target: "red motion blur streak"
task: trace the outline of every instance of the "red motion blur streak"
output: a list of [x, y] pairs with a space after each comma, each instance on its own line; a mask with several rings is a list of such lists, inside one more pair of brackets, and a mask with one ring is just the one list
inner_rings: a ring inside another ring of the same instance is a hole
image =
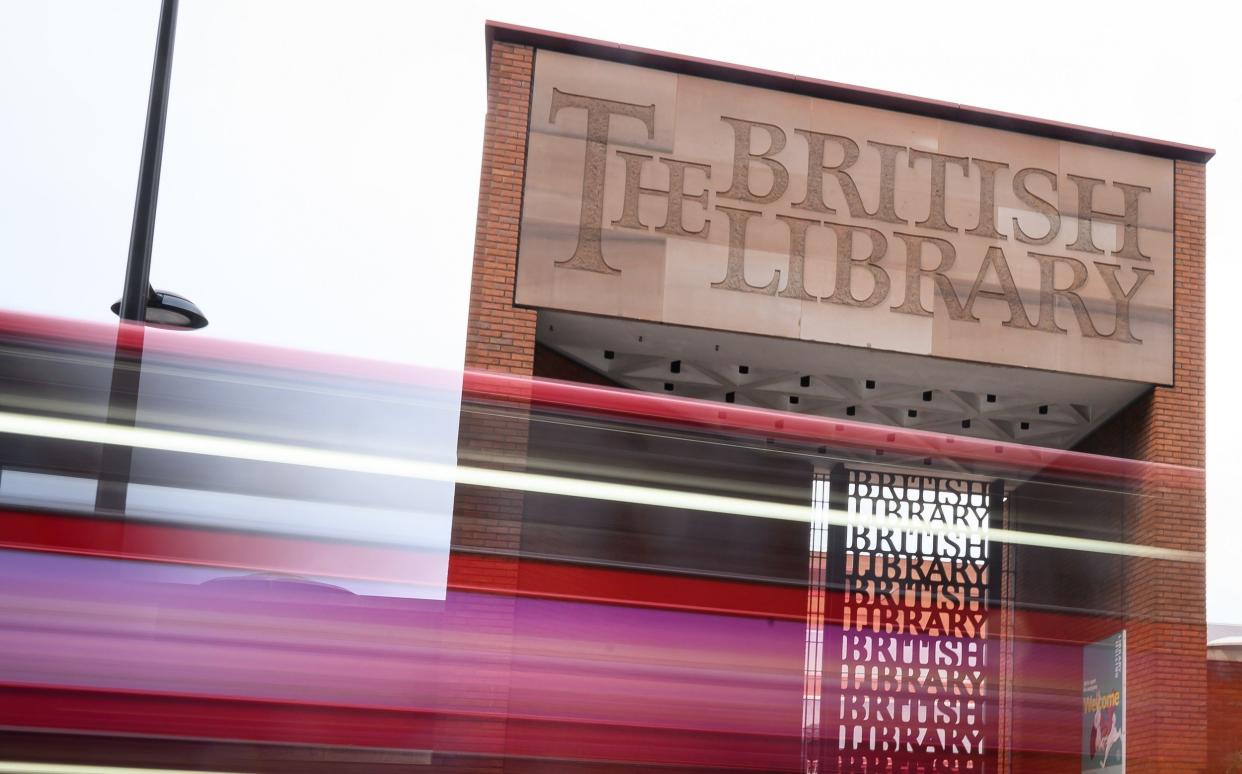
[[[193, 695], [44, 686], [0, 685], [0, 725], [11, 727], [72, 728], [111, 732], [405, 748], [432, 747], [446, 739], [462, 740], [454, 749], [489, 754], [490, 730], [503, 723], [511, 754], [568, 757], [776, 769], [791, 739], [695, 729], [691, 718], [680, 728], [629, 725], [553, 715], [471, 713]], [[759, 438], [775, 438], [836, 448], [882, 449], [1031, 472], [1041, 471], [1098, 480], [1131, 481], [1175, 476], [1186, 482], [1202, 480], [1199, 471], [803, 415], [493, 373], [467, 371], [461, 386], [465, 401], [519, 408], [527, 406]], [[119, 524], [62, 515], [0, 511], [0, 548], [397, 582], [407, 578], [403, 569], [419, 559], [414, 550], [133, 523]], [[451, 555], [448, 591], [473, 599], [512, 594], [527, 604], [564, 603], [564, 608], [580, 607], [700, 613], [763, 624], [761, 618], [794, 627], [805, 618], [806, 589], [461, 553]], [[326, 379], [352, 378], [457, 390], [457, 375], [379, 362], [227, 342], [155, 329], [140, 330], [0, 312], [0, 338], [24, 345], [59, 347], [109, 355], [114, 345], [137, 346], [132, 334], [141, 334], [144, 352], [182, 360], [191, 367], [234, 369]], [[1026, 614], [1022, 637], [1039, 643], [1050, 675], [1066, 673], [1078, 650], [1048, 651], [1079, 628], [1074, 616]], [[1023, 741], [1026, 749], [1056, 748], [1037, 737]], [[1053, 688], [1069, 706], [1077, 699], [1058, 682]]]
[[525, 558], [518, 560], [518, 585], [515, 592], [469, 584], [462, 581], [463, 577], [477, 578], [491, 573], [502, 574], [511, 573], [514, 560], [504, 557], [454, 553], [450, 563], [449, 589], [475, 591], [492, 591], [551, 599], [628, 605], [661, 609], [796, 621], [805, 620], [807, 602], [806, 589], [802, 586], [766, 584], [736, 580], [672, 575], [632, 570], [533, 560]]
[[[891, 428], [864, 423], [648, 393], [484, 371], [466, 370], [461, 384], [464, 399], [590, 412], [625, 419], [666, 422], [689, 427], [836, 447], [882, 449], [904, 454], [938, 457], [965, 463], [980, 463], [1022, 472], [1038, 472], [1113, 481], [1174, 480], [1186, 485], [1202, 483], [1203, 470], [915, 430]], [[456, 373], [364, 359], [226, 341], [149, 327], [145, 329], [144, 352], [187, 359], [200, 365], [239, 366], [298, 371], [323, 377], [354, 378], [448, 388], [457, 384]], [[119, 326], [0, 311], [0, 338], [19, 342], [94, 348], [116, 346]]]
[[[297, 538], [238, 533], [40, 513], [0, 510], [0, 548], [268, 572], [402, 584], [411, 582], [407, 569], [419, 560], [418, 550]], [[798, 621], [805, 616], [806, 591], [800, 586], [753, 583], [737, 580], [656, 574], [633, 570], [453, 552], [447, 587], [455, 590], [524, 596]], [[480, 578], [517, 578], [517, 588], [510, 582], [480, 583]]]
[[[0, 685], [0, 727], [131, 735], [395, 749], [438, 749], [476, 755], [516, 755], [627, 761], [635, 765], [677, 763], [719, 769], [781, 770], [796, 738], [698, 727], [692, 716], [676, 727], [594, 718], [580, 707], [596, 696], [584, 692], [592, 680], [606, 680], [625, 665], [600, 665], [594, 674], [567, 676], [559, 691], [576, 690], [583, 695], [557, 699], [533, 714], [511, 711], [503, 716], [447, 708], [374, 706], [335, 701], [300, 701], [198, 693], [23, 684]], [[621, 569], [557, 564], [495, 556], [454, 554], [450, 563], [449, 600], [456, 609], [488, 609], [486, 600], [510, 597], [572, 611], [593, 610], [610, 620], [605, 610], [647, 610], [686, 619], [753, 621], [767, 632], [763, 619], [786, 621], [785, 626], [801, 627], [806, 601], [804, 588], [756, 585], [738, 581], [659, 575]], [[400, 583], [402, 566], [418, 561], [418, 552], [381, 547], [228, 533], [130, 522], [123, 525], [61, 515], [0, 511], [0, 545], [28, 551], [289, 572], [301, 575], [334, 573]], [[449, 644], [435, 658], [445, 676], [470, 664]], [[573, 634], [546, 641], [561, 649], [577, 647]], [[477, 689], [489, 679], [518, 680], [517, 674], [506, 677], [471, 676]], [[338, 626], [329, 610], [316, 619], [324, 626]], [[531, 679], [540, 680], [548, 667], [535, 662]], [[642, 704], [630, 700], [619, 711], [637, 712]], [[159, 653], [176, 643], [147, 643]], [[659, 670], [659, 657], [638, 667]], [[728, 651], [723, 642], [704, 659]], [[334, 685], [331, 671], [322, 675], [325, 687]], [[311, 639], [296, 649], [324, 645]], [[509, 579], [486, 585], [479, 578]], [[244, 632], [247, 623], [239, 618], [235, 623]], [[582, 612], [567, 612], [578, 621]]]
[[796, 749], [797, 739], [734, 732], [724, 733], [700, 729], [655, 729], [643, 726], [478, 713], [423, 712], [379, 707], [361, 707], [167, 694], [36, 687], [0, 685], [0, 727], [31, 729], [89, 728], [94, 733], [155, 735], [186, 739], [214, 739], [405, 750], [443, 749], [446, 738], [462, 741], [451, 750], [472, 755], [565, 758], [567, 752], [579, 760], [624, 761], [629, 764], [703, 766], [709, 769], [784, 770], [791, 744]]
[[687, 427], [768, 438], [773, 437], [836, 448], [876, 449], [971, 463], [981, 463], [1018, 471], [1033, 471], [1103, 480], [1150, 480], [1154, 477], [1202, 480], [1203, 471], [1139, 461], [915, 430], [891, 428], [858, 422], [649, 393], [467, 369], [463, 383], [463, 393], [467, 399], [605, 414], [623, 419], [668, 422]]

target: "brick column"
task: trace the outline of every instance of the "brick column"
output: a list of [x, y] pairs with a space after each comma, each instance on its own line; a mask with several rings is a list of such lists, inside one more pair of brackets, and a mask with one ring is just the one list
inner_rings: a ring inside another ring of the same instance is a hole
[[[489, 59], [488, 98], [465, 357], [465, 367], [531, 375], [534, 363], [536, 311], [513, 306], [528, 119], [534, 52], [530, 47], [494, 42]], [[452, 547], [516, 552], [519, 546], [522, 497], [519, 493], [463, 486], [456, 491]], [[526, 452], [527, 430], [521, 414], [507, 418], [466, 411], [462, 414], [458, 453], [464, 464], [479, 464], [479, 458], [502, 457], [520, 469]]]
[[[486, 118], [465, 360], [466, 368], [532, 375], [534, 362], [536, 311], [513, 306], [529, 105], [534, 53], [530, 47], [494, 42], [489, 63], [488, 110]], [[516, 552], [519, 547], [523, 499], [520, 493], [496, 489], [459, 486], [456, 492], [452, 538], [453, 549]], [[478, 412], [464, 405], [459, 434], [459, 457], [463, 465], [500, 465], [514, 470], [524, 467], [528, 429], [520, 407], [503, 407], [495, 412]], [[496, 577], [481, 579], [494, 586]], [[505, 463], [483, 462], [502, 458]]]
[[[1205, 393], [1204, 388], [1205, 166], [1178, 161], [1175, 168], [1175, 365], [1173, 386], [1157, 388], [1127, 411], [1133, 428], [1132, 457], [1178, 467], [1179, 472], [1157, 471], [1143, 488], [1141, 500], [1129, 517], [1128, 541], [1203, 553], [1205, 546]], [[1136, 774], [1160, 772], [1183, 774], [1206, 771], [1205, 577], [1203, 564], [1133, 559], [1127, 565], [1125, 592], [1128, 638], [1128, 696], [1127, 771]]]
[[[453, 585], [491, 589], [498, 593], [450, 592], [445, 611], [445, 656], [460, 664], [470, 664], [466, 681], [442, 685], [442, 705], [464, 714], [465, 724], [446, 718], [437, 735], [437, 767], [497, 772], [503, 768], [514, 616], [513, 590], [517, 587], [516, 563], [508, 564], [510, 571], [461, 559], [480, 552], [516, 556], [520, 546], [523, 497], [519, 492], [484, 487], [458, 486], [455, 496], [449, 575]], [[530, 375], [534, 367], [536, 312], [513, 306], [519, 225], [534, 52], [529, 46], [493, 43], [489, 57], [488, 97], [471, 288], [465, 367]], [[460, 465], [524, 469], [528, 428], [521, 406], [480, 407], [464, 404], [461, 416], [458, 453]], [[452, 754], [463, 749], [477, 754], [465, 757]], [[482, 715], [493, 719], [485, 724], [477, 720]]]
[[466, 367], [531, 375], [534, 357], [536, 313], [532, 310], [513, 307], [518, 240], [534, 52], [530, 47], [497, 42], [492, 45], [488, 85], [488, 111], [486, 121], [466, 347]]

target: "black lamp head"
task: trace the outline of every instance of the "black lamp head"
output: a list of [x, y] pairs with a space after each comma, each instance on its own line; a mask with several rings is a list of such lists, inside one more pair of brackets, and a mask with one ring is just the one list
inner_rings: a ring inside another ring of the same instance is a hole
[[[207, 318], [196, 305], [184, 297], [165, 291], [157, 291], [150, 289], [146, 302], [144, 322], [150, 325], [174, 329], [197, 329], [205, 327], [208, 323]], [[111, 311], [119, 316], [121, 301], [119, 300], [111, 306]]]

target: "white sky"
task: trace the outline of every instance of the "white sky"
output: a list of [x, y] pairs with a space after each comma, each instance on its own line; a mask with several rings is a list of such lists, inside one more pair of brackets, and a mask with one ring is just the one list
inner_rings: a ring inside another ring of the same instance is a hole
[[[447, 367], [461, 365], [485, 105], [483, 21], [488, 18], [754, 66], [1216, 148], [1219, 155], [1208, 165], [1209, 622], [1242, 624], [1242, 526], [1233, 513], [1228, 464], [1242, 421], [1231, 400], [1239, 379], [1233, 292], [1242, 281], [1231, 217], [1242, 205], [1242, 90], [1238, 82], [1237, 14], [1224, 3], [892, 3], [455, 2], [435, 5], [407, 0], [182, 0], [152, 275], [153, 285], [185, 294], [205, 309], [213, 336]], [[0, 268], [0, 307], [109, 322], [123, 277], [158, 7], [158, 0], [0, 0]]]

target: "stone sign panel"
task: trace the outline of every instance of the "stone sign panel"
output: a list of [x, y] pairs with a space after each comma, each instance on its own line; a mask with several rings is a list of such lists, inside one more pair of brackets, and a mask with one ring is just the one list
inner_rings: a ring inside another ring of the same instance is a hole
[[1172, 380], [1173, 232], [1173, 161], [1165, 159], [540, 50], [535, 65], [515, 300], [522, 305], [1164, 384]]

